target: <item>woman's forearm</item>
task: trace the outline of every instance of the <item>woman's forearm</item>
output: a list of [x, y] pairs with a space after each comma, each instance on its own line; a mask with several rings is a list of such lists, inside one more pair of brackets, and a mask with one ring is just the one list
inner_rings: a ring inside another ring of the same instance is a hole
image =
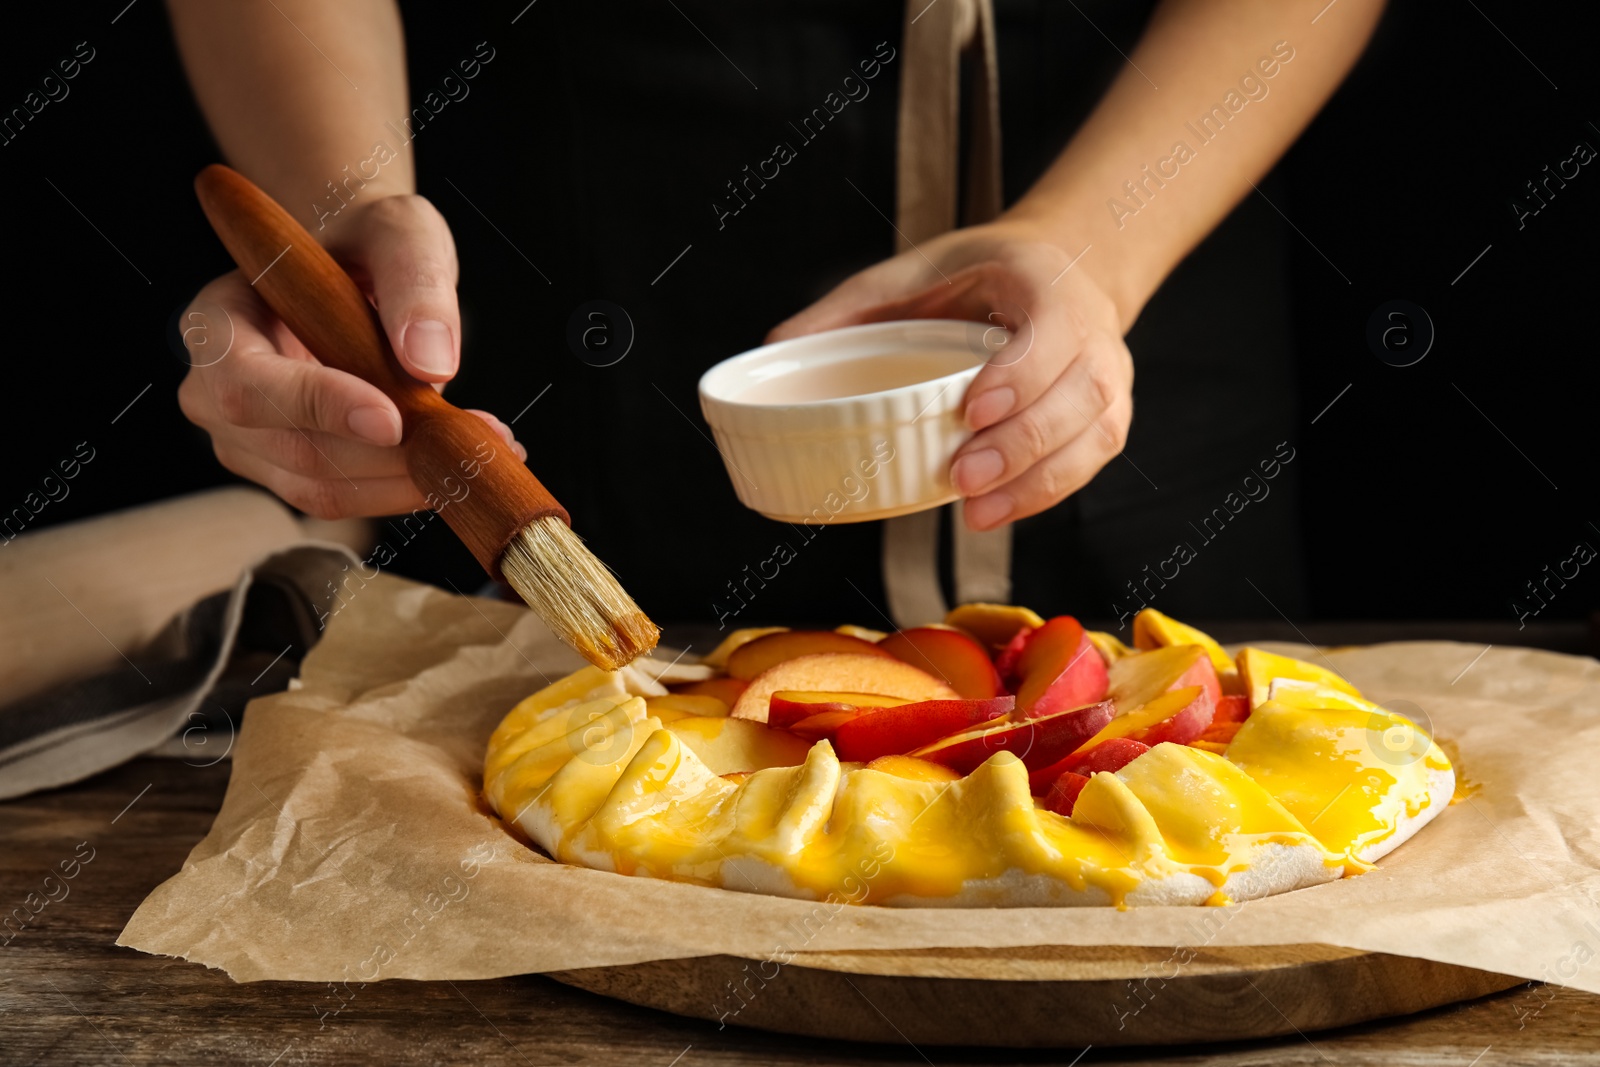
[[1170, 271], [1234, 206], [1286, 150], [1342, 80], [1363, 49], [1382, 9], [1382, 0], [1346, 0], [1324, 11], [1313, 25], [1307, 7], [1270, 0], [1168, 0], [1159, 7], [1146, 32], [1109, 91], [1051, 168], [1005, 216], [1038, 225], [1072, 257], [1085, 251], [1083, 265], [1112, 296], [1125, 330]]
[[[386, 123], [405, 121], [408, 103], [403, 32], [395, 0], [177, 0], [167, 0], [179, 50], [202, 111], [226, 158], [287, 208], [324, 242], [338, 229], [342, 204], [415, 191], [412, 154]], [[374, 157], [379, 141], [389, 148]]]

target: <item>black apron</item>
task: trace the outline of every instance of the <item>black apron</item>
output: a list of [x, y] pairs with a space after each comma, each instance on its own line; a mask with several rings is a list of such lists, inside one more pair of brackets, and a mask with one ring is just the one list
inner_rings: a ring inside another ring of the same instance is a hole
[[[440, 114], [435, 139], [418, 135], [419, 185], [449, 217], [461, 248], [465, 357], [451, 399], [513, 418], [534, 469], [571, 511], [574, 525], [653, 617], [721, 625], [857, 623], [886, 629], [877, 522], [806, 529], [768, 520], [740, 506], [698, 407], [696, 380], [713, 363], [761, 343], [766, 330], [893, 249], [895, 135], [903, 9], [899, 3], [827, 0], [747, 6], [713, 2], [577, 3], [544, 0], [490, 42], [497, 52], [455, 114]], [[1128, 340], [1136, 363], [1135, 416], [1126, 452], [1065, 503], [1016, 525], [1013, 599], [1042, 611], [1115, 622], [1143, 603], [1189, 618], [1273, 615], [1262, 595], [1293, 616], [1304, 608], [1291, 437], [1294, 409], [1283, 239], [1271, 207], [1249, 199], [1182, 265], [1146, 308]], [[1148, 11], [1136, 5], [996, 2], [1006, 202], [1014, 200], [1053, 159], [1125, 62], [1100, 32], [1130, 53]], [[450, 19], [417, 6], [405, 8], [414, 94], [454, 58], [432, 35]], [[775, 178], [750, 181], [778, 145], [793, 150]], [[425, 554], [401, 555], [398, 569], [426, 570]], [[567, 339], [593, 326], [586, 348]], [[829, 106], [826, 126], [805, 117]]]

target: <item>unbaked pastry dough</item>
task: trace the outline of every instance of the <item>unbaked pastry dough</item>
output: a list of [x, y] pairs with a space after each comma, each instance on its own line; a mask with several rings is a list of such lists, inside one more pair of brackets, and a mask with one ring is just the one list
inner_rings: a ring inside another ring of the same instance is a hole
[[[1293, 679], [1294, 668], [1253, 711], [1222, 754], [1168, 742], [1156, 745], [1115, 773], [1095, 773], [1067, 817], [1042, 808], [1030, 794], [1027, 769], [1015, 755], [1002, 751], [956, 781], [917, 780], [838, 760], [827, 740], [811, 745], [759, 722], [651, 711], [643, 697], [663, 691], [647, 667], [613, 674], [588, 666], [527, 698], [506, 716], [489, 743], [483, 781], [492, 807], [557, 860], [607, 871], [794, 897], [919, 906], [1199, 905], [1255, 899], [1360, 873], [1420, 829], [1450, 802], [1456, 781], [1450, 760], [1416, 725], [1341, 688]], [[1420, 741], [1424, 751], [1409, 758], [1372, 742], [1392, 729]], [[748, 764], [754, 750], [766, 764], [760, 769], [720, 764], [730, 759]]]

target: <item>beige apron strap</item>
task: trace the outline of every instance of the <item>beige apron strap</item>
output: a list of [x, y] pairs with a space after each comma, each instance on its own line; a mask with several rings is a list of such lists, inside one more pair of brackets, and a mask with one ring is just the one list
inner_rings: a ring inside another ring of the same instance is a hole
[[1008, 525], [989, 531], [972, 531], [960, 519], [959, 505], [952, 505], [954, 581], [958, 603], [1010, 603], [1012, 588], [1011, 575], [1012, 527]]
[[[988, 0], [977, 3], [976, 62], [972, 64], [972, 77], [966, 195], [964, 222], [969, 225], [988, 221], [998, 216], [1003, 206], [1000, 158], [999, 78], [993, 8]], [[1011, 567], [1012, 527], [1008, 525], [992, 531], [975, 532], [963, 525], [957, 504], [952, 508], [952, 521], [955, 591], [959, 603], [980, 601], [1006, 603], [1011, 599]]]
[[991, 0], [980, 0], [976, 5], [975, 61], [972, 66], [970, 145], [967, 155], [967, 192], [963, 221], [967, 226], [989, 221], [999, 216], [1003, 206], [1001, 174], [999, 92], [999, 78], [994, 14]]
[[958, 197], [960, 57], [971, 42], [980, 22], [977, 10], [982, 0], [908, 0], [903, 38], [904, 63], [902, 68], [898, 125], [896, 196], [897, 251], [906, 251], [911, 245], [951, 230], [957, 225]]
[[882, 574], [890, 613], [896, 625], [902, 628], [942, 621], [948, 611], [938, 580], [938, 540], [940, 509], [931, 509], [885, 520], [882, 547]]
[[[958, 224], [961, 66], [964, 52], [974, 54], [964, 217], [968, 225], [994, 219], [1001, 207], [997, 54], [991, 0], [907, 0], [897, 153], [897, 251], [952, 229]], [[938, 513], [932, 510], [885, 521], [882, 570], [890, 612], [898, 625], [909, 626], [942, 620], [947, 608], [938, 580]], [[972, 533], [960, 520], [958, 504], [952, 508], [954, 574], [958, 601], [1010, 599], [1010, 526], [984, 533]]]

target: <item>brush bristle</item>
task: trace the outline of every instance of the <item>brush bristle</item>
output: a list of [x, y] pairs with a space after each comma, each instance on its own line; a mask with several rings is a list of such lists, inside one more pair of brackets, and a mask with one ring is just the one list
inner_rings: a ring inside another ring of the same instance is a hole
[[502, 574], [534, 611], [544, 619], [554, 632], [593, 664], [607, 670], [616, 670], [657, 646], [659, 630], [574, 532], [559, 517], [551, 516], [529, 523], [509, 545], [501, 559]]

